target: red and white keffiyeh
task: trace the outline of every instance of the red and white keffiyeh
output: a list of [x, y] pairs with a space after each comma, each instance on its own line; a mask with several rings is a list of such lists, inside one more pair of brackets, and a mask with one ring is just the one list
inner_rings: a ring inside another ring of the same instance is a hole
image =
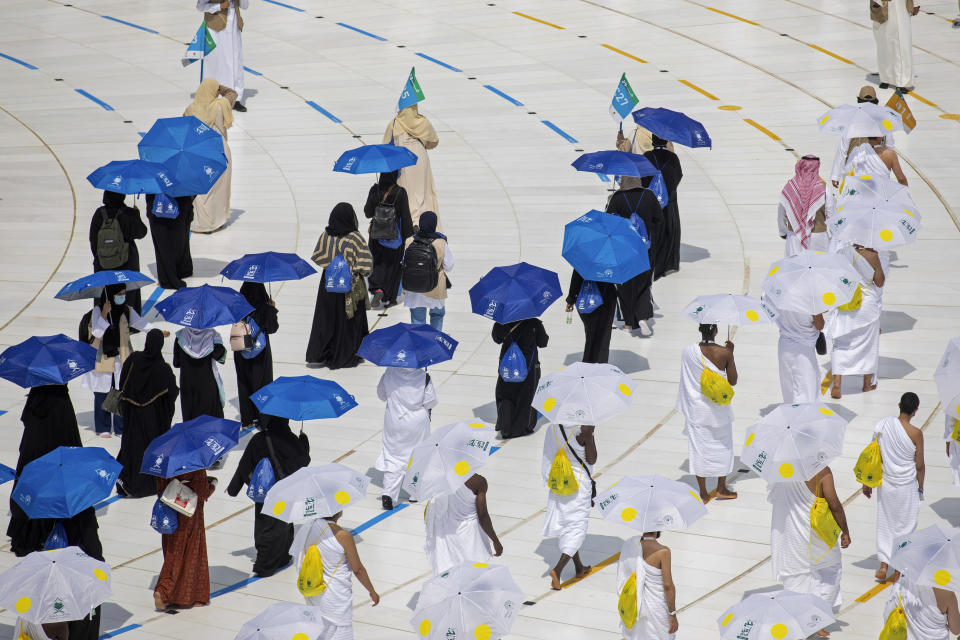
[[787, 182], [781, 193], [780, 202], [786, 210], [794, 232], [798, 237], [803, 248], [808, 248], [808, 241], [813, 229], [815, 215], [819, 208], [824, 205], [826, 192], [825, 185], [819, 174], [820, 161], [817, 157], [805, 156], [797, 162], [795, 169], [795, 176]]

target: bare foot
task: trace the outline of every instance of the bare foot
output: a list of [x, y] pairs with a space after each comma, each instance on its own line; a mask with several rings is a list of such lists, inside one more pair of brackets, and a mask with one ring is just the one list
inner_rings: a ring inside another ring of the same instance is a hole
[[837, 386], [833, 386], [831, 389], [831, 398], [836, 399], [841, 399], [842, 397], [841, 389]]
[[872, 391], [878, 388], [876, 383], [872, 384], [863, 386], [862, 390], [864, 393]]
[[711, 498], [711, 496], [709, 492], [701, 491], [700, 493], [700, 497], [703, 503], [706, 504]]
[[885, 564], [881, 564], [880, 568], [877, 571], [875, 575], [876, 580], [881, 583], [885, 583], [887, 579], [887, 574], [888, 566]]
[[558, 575], [555, 570], [551, 570], [549, 573], [551, 580], [551, 590], [561, 590], [561, 583]]
[[164, 602], [158, 593], [154, 591], [154, 598], [155, 608], [159, 611], [165, 611], [168, 607], [168, 603]]
[[816, 632], [817, 637], [825, 638], [829, 638], [830, 637], [830, 633], [824, 629], [820, 630]]
[[718, 491], [716, 495], [716, 500], [732, 500], [738, 497], [738, 493], [728, 490], [724, 490], [722, 491]]
[[581, 570], [576, 572], [576, 577], [581, 578], [588, 574], [590, 571], [592, 567], [590, 566], [583, 566]]

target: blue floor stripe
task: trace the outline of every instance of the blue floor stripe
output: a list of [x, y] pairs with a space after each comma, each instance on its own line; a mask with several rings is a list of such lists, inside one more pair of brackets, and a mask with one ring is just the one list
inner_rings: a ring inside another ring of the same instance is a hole
[[261, 579], [259, 576], [252, 576], [233, 584], [229, 585], [210, 594], [210, 599], [235, 591]]
[[578, 140], [577, 140], [565, 132], [557, 126], [548, 120], [541, 120], [542, 123], [565, 139], [569, 142], [574, 143], [578, 143]]
[[0, 416], [1, 416], [7, 413], [7, 411], [5, 410], [0, 410]]
[[157, 286], [148, 298], [142, 305], [142, 314], [140, 315], [145, 315], [157, 302], [165, 290], [161, 287]]
[[423, 53], [417, 52], [415, 55], [425, 59], [443, 67], [456, 72], [462, 72], [462, 70], [455, 67], [449, 64], [432, 57]]
[[323, 108], [318, 104], [315, 101], [309, 100], [305, 102], [310, 106], [324, 115], [335, 123], [341, 123], [342, 121], [330, 112]]
[[510, 102], [516, 106], [523, 106], [523, 103], [522, 103], [504, 92], [496, 88], [491, 85], [482, 85], [487, 89], [492, 92]]
[[287, 8], [299, 12], [304, 12], [304, 9], [275, 0], [263, 0], [269, 3]]
[[243, 69], [249, 73], [250, 73], [257, 76], [262, 76], [262, 73], [256, 71], [244, 65]]
[[84, 90], [80, 89], [75, 89], [76, 92], [92, 101], [108, 111], [114, 111], [113, 107]]
[[101, 16], [106, 19], [150, 33], [154, 34], [158, 34], [158, 31], [130, 22], [106, 15]]
[[34, 70], [39, 69], [37, 67], [17, 58], [6, 54], [0, 53], [0, 57], [4, 58], [13, 62], [21, 65], [29, 69]]
[[142, 625], [138, 624], [131, 624], [112, 631], [101, 634], [99, 637], [100, 640], [111, 638], [142, 627]]
[[382, 37], [350, 25], [342, 22], [337, 22], [336, 24], [364, 35], [380, 41], [387, 41], [387, 39]]

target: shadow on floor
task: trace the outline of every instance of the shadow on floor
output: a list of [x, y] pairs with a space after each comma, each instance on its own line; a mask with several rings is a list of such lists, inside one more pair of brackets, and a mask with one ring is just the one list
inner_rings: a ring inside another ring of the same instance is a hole
[[[632, 351], [617, 349], [611, 349], [608, 363], [618, 367], [626, 374], [630, 374], [650, 369], [647, 359]], [[567, 354], [564, 360], [564, 366], [568, 366], [573, 363], [581, 361], [584, 353], [581, 352]]]
[[[132, 618], [133, 614], [114, 602], [104, 602], [101, 607], [101, 633], [110, 630], [117, 629], [124, 626]], [[0, 637], [6, 637], [1, 632]]]
[[473, 408], [473, 415], [481, 420], [494, 424], [497, 422], [497, 412], [496, 403], [495, 401]]
[[[222, 269], [226, 266], [227, 262], [220, 260], [198, 257], [193, 257], [194, 272], [192, 277], [197, 278], [210, 278], [219, 274]], [[226, 284], [223, 286], [230, 286]]]
[[[624, 542], [623, 538], [611, 536], [596, 535], [587, 533], [580, 550], [581, 559], [585, 565], [593, 565], [620, 551]], [[558, 538], [549, 538], [541, 541], [534, 553], [542, 558], [546, 566], [542, 574], [543, 578], [548, 579], [549, 572], [560, 558], [560, 552], [558, 546]], [[561, 581], [574, 577], [573, 564], [571, 560], [566, 566]]]
[[231, 553], [232, 556], [239, 557], [246, 557], [252, 560], [256, 560], [257, 554], [256, 547], [252, 546], [247, 548], [233, 551]]
[[894, 358], [881, 356], [879, 359], [879, 377], [883, 379], [901, 379], [912, 373], [916, 370], [912, 365], [902, 358]]
[[943, 498], [930, 504], [931, 509], [939, 516], [948, 522], [950, 525], [955, 527], [960, 526], [960, 498], [954, 497], [949, 498]]
[[680, 262], [697, 262], [709, 258], [711, 255], [709, 249], [681, 243], [680, 248]]
[[209, 566], [209, 577], [211, 584], [211, 592], [220, 588], [238, 583], [251, 577], [251, 574], [234, 568], [221, 565]]
[[912, 330], [916, 323], [916, 319], [905, 312], [895, 311], [888, 311], [884, 310], [881, 315], [880, 322], [881, 331], [884, 333], [891, 333], [901, 331], [907, 331]]
[[880, 565], [878, 557], [876, 553], [875, 553], [868, 557], [853, 562], [853, 566], [869, 571], [872, 573], [877, 571]]

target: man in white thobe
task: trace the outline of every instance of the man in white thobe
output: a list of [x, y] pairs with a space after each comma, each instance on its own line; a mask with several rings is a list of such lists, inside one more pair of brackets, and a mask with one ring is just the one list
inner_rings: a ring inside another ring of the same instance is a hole
[[491, 556], [501, 556], [503, 548], [493, 527], [487, 506], [486, 498], [488, 483], [482, 475], [474, 474], [454, 492], [436, 497], [428, 502], [424, 512], [424, 521], [426, 529], [425, 549], [433, 567], [434, 577], [452, 567], [463, 562], [488, 562]]
[[[840, 136], [830, 175], [830, 181], [835, 188], [839, 188], [840, 184], [843, 180], [846, 174], [846, 167], [851, 138], [846, 136]], [[879, 102], [875, 87], [870, 85], [866, 85], [861, 88], [857, 98], [857, 103], [860, 104], [868, 102], [879, 106]], [[892, 132], [886, 135], [884, 141], [885, 146], [891, 148], [895, 148], [894, 136]], [[832, 210], [827, 213], [832, 214]]]
[[209, 2], [205, 0], [197, 0], [197, 10], [204, 13], [204, 21], [215, 42], [215, 49], [203, 59], [203, 78], [214, 78], [223, 86], [232, 89], [237, 93], [238, 98], [233, 107], [236, 111], [245, 112], [244, 99], [244, 71], [242, 57], [242, 41], [241, 34], [244, 24], [240, 11], [249, 8], [249, 0], [228, 0]]
[[918, 0], [872, 0], [870, 11], [877, 48], [880, 88], [886, 89], [892, 86], [900, 89], [905, 92], [913, 89], [912, 33], [910, 21], [911, 15], [916, 15], [919, 11]]
[[819, 398], [820, 371], [816, 353], [816, 345], [820, 332], [824, 326], [824, 318], [822, 314], [812, 315], [789, 311], [777, 310], [776, 322], [780, 331], [778, 347], [780, 383], [784, 403], [792, 404], [816, 402]]

